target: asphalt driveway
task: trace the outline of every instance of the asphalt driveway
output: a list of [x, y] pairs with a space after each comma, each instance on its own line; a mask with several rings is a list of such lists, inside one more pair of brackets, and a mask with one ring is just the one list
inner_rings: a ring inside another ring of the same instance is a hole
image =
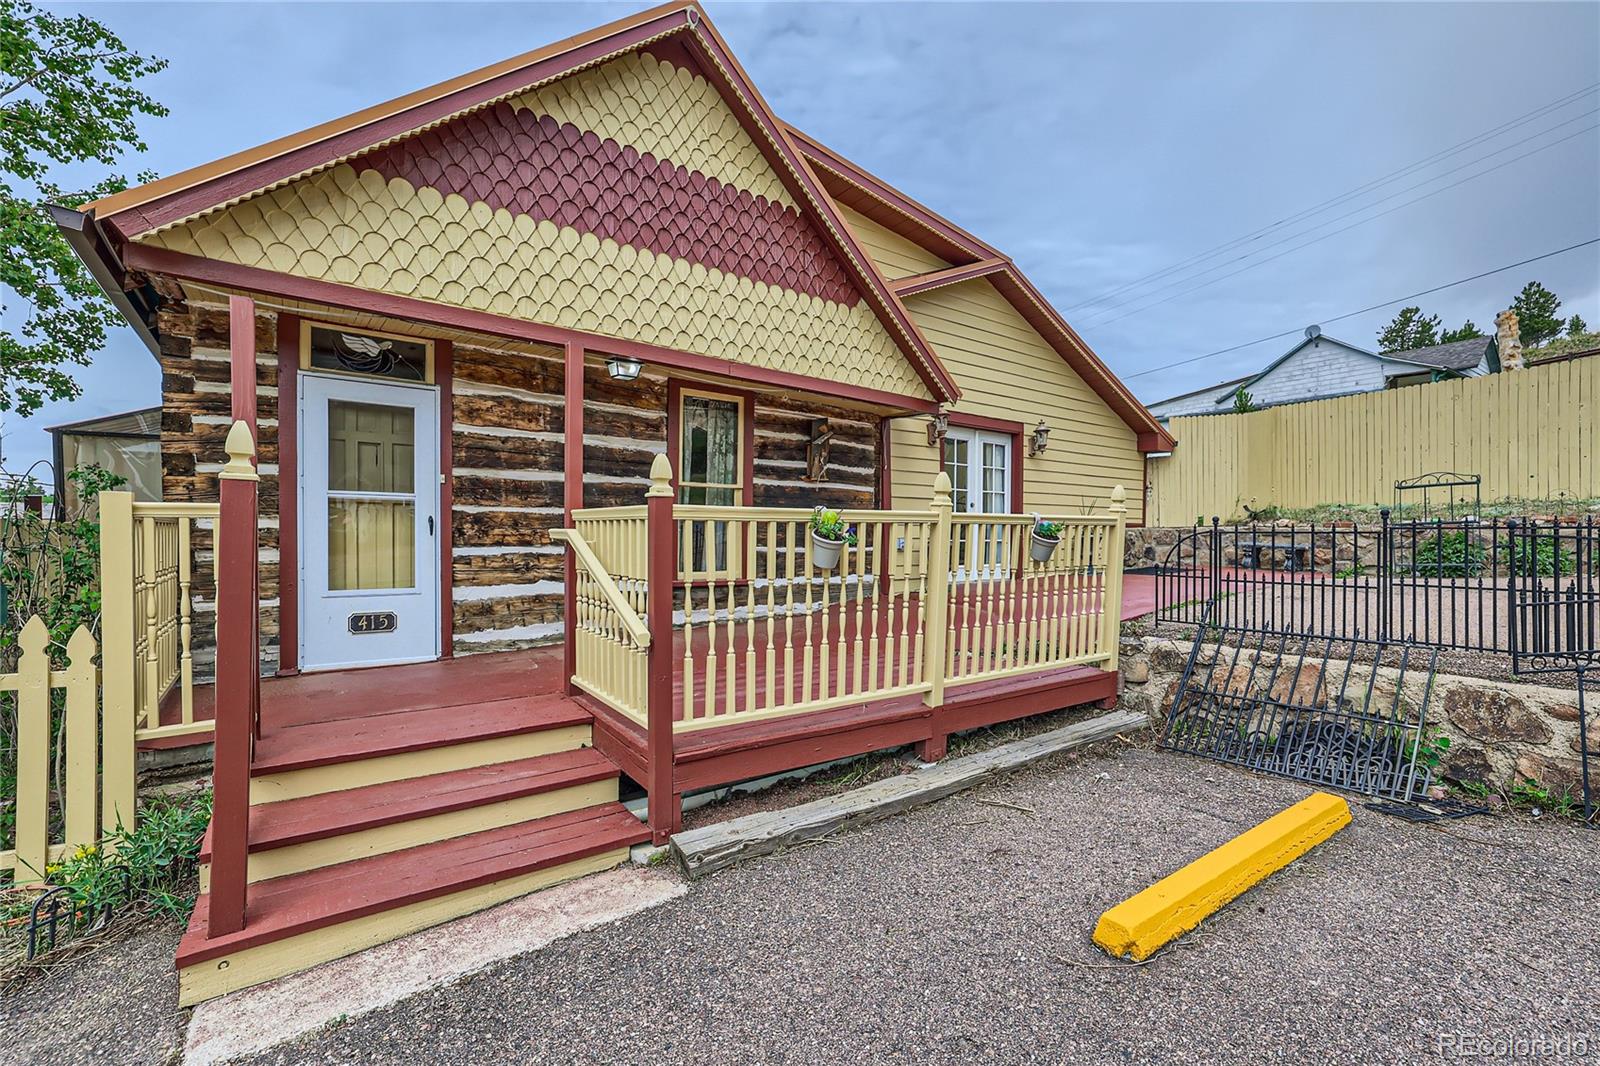
[[1401, 1063], [1452, 1059], [1459, 1048], [1495, 1051], [1494, 1041], [1555, 1039], [1600, 1060], [1599, 835], [1572, 825], [1480, 818], [1431, 829], [1356, 809], [1356, 823], [1144, 966], [1109, 961], [1090, 943], [1099, 911], [1307, 793], [1303, 787], [1171, 755], [1113, 745], [1093, 754], [1066, 757], [899, 818], [731, 870], [694, 886], [686, 897], [315, 1034], [250, 1060], [262, 1063], [457, 1063], [1208, 1062]]

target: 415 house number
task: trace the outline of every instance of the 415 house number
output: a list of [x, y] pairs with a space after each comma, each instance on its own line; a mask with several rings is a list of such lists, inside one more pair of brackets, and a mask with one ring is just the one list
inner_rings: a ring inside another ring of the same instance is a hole
[[352, 634], [377, 634], [394, 632], [397, 627], [397, 615], [393, 612], [361, 612], [348, 615], [348, 631]]

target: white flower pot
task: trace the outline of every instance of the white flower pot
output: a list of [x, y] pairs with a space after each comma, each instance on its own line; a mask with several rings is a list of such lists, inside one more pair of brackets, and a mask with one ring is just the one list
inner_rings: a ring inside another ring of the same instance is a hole
[[827, 539], [813, 530], [811, 536], [810, 560], [813, 567], [820, 570], [832, 570], [838, 565], [845, 541]]
[[1042, 564], [1049, 561], [1060, 542], [1060, 538], [1047, 538], [1034, 531], [1031, 535], [1030, 549], [1032, 561]]

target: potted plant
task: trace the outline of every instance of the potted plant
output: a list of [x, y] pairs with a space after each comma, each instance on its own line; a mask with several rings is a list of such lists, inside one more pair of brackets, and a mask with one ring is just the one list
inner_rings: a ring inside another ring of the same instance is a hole
[[1063, 526], [1060, 522], [1042, 520], [1038, 515], [1034, 515], [1034, 523], [1031, 534], [1031, 557], [1034, 562], [1042, 564], [1049, 561], [1060, 542]]
[[847, 545], [855, 546], [857, 539], [854, 530], [844, 521], [840, 512], [818, 506], [814, 510], [810, 520], [811, 550], [811, 564], [819, 570], [830, 570], [837, 566], [843, 549]]

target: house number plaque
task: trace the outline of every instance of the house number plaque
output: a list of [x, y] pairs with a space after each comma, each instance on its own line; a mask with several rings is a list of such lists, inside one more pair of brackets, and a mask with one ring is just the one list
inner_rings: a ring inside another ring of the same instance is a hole
[[394, 632], [397, 628], [397, 615], [393, 612], [359, 612], [348, 615], [348, 631], [352, 634], [378, 634]]

